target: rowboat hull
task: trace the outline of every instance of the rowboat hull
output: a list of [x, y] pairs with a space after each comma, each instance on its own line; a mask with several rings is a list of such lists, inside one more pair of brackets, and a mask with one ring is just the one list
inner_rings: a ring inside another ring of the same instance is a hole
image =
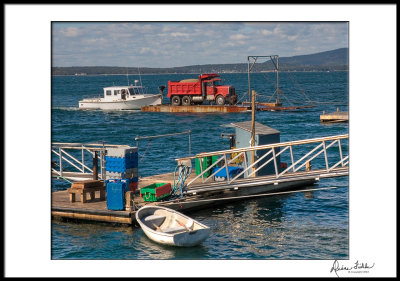
[[173, 246], [188, 247], [197, 245], [204, 241], [210, 234], [210, 228], [174, 210], [165, 207], [155, 206], [145, 206], [136, 211], [136, 219], [143, 231], [149, 239], [161, 244]]

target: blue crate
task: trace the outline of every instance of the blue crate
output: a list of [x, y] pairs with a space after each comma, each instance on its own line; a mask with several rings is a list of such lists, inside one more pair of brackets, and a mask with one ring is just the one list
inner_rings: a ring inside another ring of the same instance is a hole
[[105, 165], [106, 171], [111, 172], [115, 172], [122, 173], [129, 169], [137, 168], [138, 166], [138, 158], [137, 153], [126, 154], [128, 155], [125, 157], [123, 157], [105, 156], [106, 163]]
[[127, 183], [119, 180], [112, 180], [114, 181], [108, 180], [110, 181], [106, 181], [107, 204], [107, 209], [110, 210], [125, 210], [125, 195]]
[[108, 156], [119, 157], [124, 157], [128, 154], [135, 153], [137, 153], [138, 149], [137, 147], [133, 147], [123, 146], [125, 147], [121, 147], [109, 148], [107, 150], [107, 154]]
[[106, 171], [106, 179], [116, 179], [131, 178], [138, 177], [138, 169], [136, 168], [130, 168], [132, 169], [128, 169], [121, 173], [115, 172]]
[[129, 184], [131, 181], [131, 179], [112, 178], [105, 180], [106, 184], [109, 183], [121, 183], [123, 184], [124, 192], [129, 191]]
[[[214, 175], [214, 180], [217, 181], [222, 181], [226, 180], [227, 176], [226, 169], [224, 166], [224, 168]], [[230, 179], [238, 174], [243, 171], [243, 169], [239, 167], [229, 166], [228, 165], [228, 170]], [[212, 173], [213, 173], [222, 167], [215, 167], [212, 169]]]

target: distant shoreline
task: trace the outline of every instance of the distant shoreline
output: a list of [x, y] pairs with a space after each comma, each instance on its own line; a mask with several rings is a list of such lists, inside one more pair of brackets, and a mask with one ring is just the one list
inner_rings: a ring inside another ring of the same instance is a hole
[[[127, 74], [126, 73], [114, 74], [110, 74], [105, 73], [101, 74], [87, 74], [83, 75], [67, 74], [51, 74], [51, 76], [72, 76], [76, 77], [95, 76], [126, 76]], [[293, 71], [282, 70], [278, 71], [281, 73], [288, 72], [292, 73], [295, 72], [303, 73], [316, 72], [347, 72], [350, 70], [331, 70], [327, 71], [319, 70], [315, 70]], [[199, 75], [200, 71], [196, 73], [153, 73], [139, 74], [143, 76], [150, 75]], [[221, 75], [226, 74], [247, 74], [247, 72], [215, 72]], [[274, 71], [270, 71], [268, 72], [250, 72], [253, 73], [274, 73]], [[127, 75], [130, 76], [135, 76], [140, 75], [135, 73], [136, 74], [129, 74]]]

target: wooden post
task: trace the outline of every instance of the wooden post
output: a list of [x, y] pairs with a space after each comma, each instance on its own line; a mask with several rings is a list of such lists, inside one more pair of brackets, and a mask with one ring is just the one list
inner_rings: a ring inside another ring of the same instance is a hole
[[94, 154], [93, 163], [93, 180], [98, 180], [98, 156], [97, 151], [93, 152], [96, 154]]
[[[251, 129], [251, 146], [254, 147], [255, 145], [255, 90], [252, 90], [252, 118]], [[251, 155], [251, 163], [252, 165], [255, 161], [255, 152], [256, 151], [252, 150]], [[255, 171], [255, 167], [253, 165], [252, 170], [253, 173]], [[253, 174], [253, 177], [255, 177], [255, 174]]]

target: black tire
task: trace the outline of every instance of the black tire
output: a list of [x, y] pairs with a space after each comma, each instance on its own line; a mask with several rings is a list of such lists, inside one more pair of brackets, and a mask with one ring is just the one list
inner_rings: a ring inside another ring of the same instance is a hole
[[235, 105], [237, 102], [237, 97], [238, 96], [234, 95], [230, 97], [229, 100], [229, 104], [231, 105]]
[[191, 100], [190, 96], [185, 96], [183, 97], [182, 98], [182, 106], [190, 106], [191, 104]]
[[225, 98], [221, 95], [219, 95], [217, 96], [215, 101], [217, 105], [224, 105], [225, 103]]
[[171, 99], [171, 105], [178, 106], [181, 104], [181, 100], [179, 96], [173, 96]]

